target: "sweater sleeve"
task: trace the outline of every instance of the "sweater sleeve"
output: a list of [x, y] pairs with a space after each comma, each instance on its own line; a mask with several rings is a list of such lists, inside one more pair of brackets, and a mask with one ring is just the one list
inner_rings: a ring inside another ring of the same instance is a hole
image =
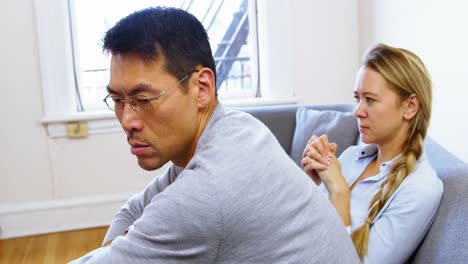
[[184, 171], [179, 177], [183, 175], [189, 180], [179, 179], [168, 187], [165, 191], [159, 194], [145, 207], [142, 216], [129, 228], [127, 236], [118, 236], [109, 247], [99, 248], [72, 263], [129, 263], [135, 264], [142, 263], [212, 263], [216, 258], [222, 239], [222, 219], [217, 192], [213, 186], [204, 185], [196, 187], [195, 182], [202, 180], [204, 175], [191, 174]]
[[144, 209], [151, 201], [155, 196], [161, 192], [174, 181], [178, 173], [177, 172], [178, 168], [171, 166], [165, 173], [157, 177], [149, 184], [146, 187], [143, 191], [132, 196], [120, 209], [114, 217], [103, 241], [103, 245], [113, 240], [117, 237], [124, 234], [133, 223], [142, 216]]

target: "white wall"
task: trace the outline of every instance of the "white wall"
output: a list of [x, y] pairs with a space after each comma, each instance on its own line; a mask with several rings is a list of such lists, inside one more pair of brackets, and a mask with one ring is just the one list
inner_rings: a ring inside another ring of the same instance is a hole
[[293, 21], [290, 30], [292, 31], [293, 45], [291, 49], [293, 61], [292, 65], [293, 73], [284, 77], [290, 80], [294, 88], [295, 94], [300, 103], [324, 104], [329, 103], [346, 103], [353, 102], [353, 88], [355, 76], [359, 66], [358, 55], [358, 21], [357, 17], [358, 3], [354, 0], [310, 0], [308, 1], [291, 1], [293, 11], [289, 17]]
[[335, 0], [324, 1], [314, 0], [259, 0], [259, 22], [260, 60], [261, 88], [271, 89], [263, 96], [275, 96], [275, 92], [290, 86], [299, 103], [352, 103], [354, 78], [359, 66], [358, 55], [358, 20], [357, 16], [358, 4], [356, 0], [351, 1]]
[[3, 1], [0, 5], [0, 34], [3, 38], [0, 42], [0, 90], [3, 98], [1, 105], [2, 117], [0, 133], [1, 143], [0, 173], [1, 177], [0, 186], [0, 202], [19, 201], [42, 199], [53, 199], [53, 193], [51, 168], [48, 156], [48, 143], [44, 128], [40, 125], [39, 121], [42, 116], [42, 110], [39, 68], [38, 67], [38, 56], [33, 21], [33, 13], [31, 1]]
[[450, 0], [446, 1], [430, 0], [414, 0], [410, 1], [400, 0], [387, 1], [371, 0], [361, 0], [359, 10], [360, 24], [360, 54], [364, 52], [369, 45], [379, 42], [406, 48], [412, 50], [422, 58], [431, 74], [433, 82], [433, 114], [429, 134], [450, 151], [468, 163], [468, 134], [467, 110], [468, 90], [468, 36], [467, 32], [468, 18], [468, 1], [462, 0]]

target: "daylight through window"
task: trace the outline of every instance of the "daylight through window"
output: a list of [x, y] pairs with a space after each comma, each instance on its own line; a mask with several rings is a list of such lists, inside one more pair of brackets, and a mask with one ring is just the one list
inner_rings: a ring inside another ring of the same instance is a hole
[[220, 99], [241, 99], [257, 97], [258, 93], [258, 75], [256, 27], [255, 6], [255, 1], [249, 0], [234, 1], [214, 0], [105, 0], [98, 1], [85, 0], [70, 0], [70, 13], [72, 28], [77, 93], [78, 111], [104, 110], [106, 106], [101, 102], [107, 93], [105, 88], [108, 83], [110, 57], [102, 53], [101, 42], [104, 33], [121, 18], [137, 10], [153, 6], [168, 6], [181, 8], [193, 14], [201, 21], [208, 32], [217, 70], [217, 86]]

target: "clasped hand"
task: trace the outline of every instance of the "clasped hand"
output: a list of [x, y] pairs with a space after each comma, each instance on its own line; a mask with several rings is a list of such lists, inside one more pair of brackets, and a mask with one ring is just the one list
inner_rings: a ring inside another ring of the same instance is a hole
[[308, 176], [318, 185], [319, 185], [322, 181], [329, 192], [340, 191], [344, 188], [348, 188], [346, 181], [342, 175], [340, 162], [336, 157], [337, 144], [329, 142], [327, 135], [321, 135], [320, 137], [313, 135], [307, 144], [304, 150], [301, 162], [302, 167]]

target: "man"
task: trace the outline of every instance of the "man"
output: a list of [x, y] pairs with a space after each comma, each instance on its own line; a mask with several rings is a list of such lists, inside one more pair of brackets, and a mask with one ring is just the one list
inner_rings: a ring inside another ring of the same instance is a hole
[[154, 179], [145, 190], [129, 199], [114, 218], [104, 240], [104, 246], [77, 260], [76, 263], [308, 263], [357, 263], [358, 259], [353, 245], [336, 212], [314, 185], [286, 154], [269, 130], [261, 123], [249, 115], [241, 112], [225, 112], [217, 98], [215, 85], [216, 71], [206, 31], [195, 17], [182, 10], [170, 8], [151, 8], [136, 12], [123, 19], [107, 32], [104, 38], [104, 49], [112, 55], [108, 95], [104, 100], [115, 113], [127, 135], [128, 142], [141, 167], [147, 170], [155, 170], [170, 161], [174, 164], [162, 175]]

